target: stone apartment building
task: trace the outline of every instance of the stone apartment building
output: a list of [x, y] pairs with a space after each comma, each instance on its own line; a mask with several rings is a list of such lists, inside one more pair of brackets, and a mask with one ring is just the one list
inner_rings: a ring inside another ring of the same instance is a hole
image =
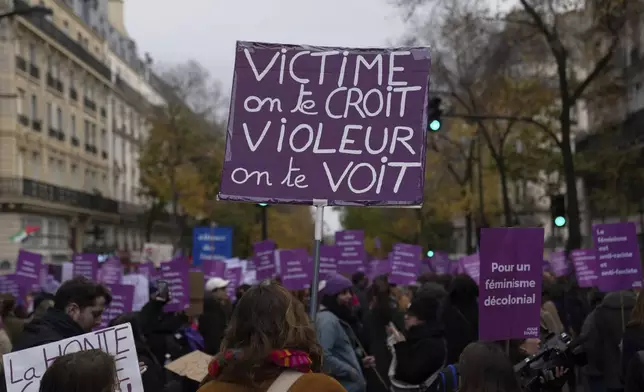
[[[42, 253], [48, 262], [68, 261], [73, 253], [96, 247], [137, 253], [144, 244], [143, 219], [146, 203], [139, 196], [138, 147], [147, 135], [146, 113], [150, 105], [163, 104], [163, 99], [151, 85], [146, 62], [139, 59], [133, 41], [127, 37], [123, 25], [123, 3], [119, 0], [80, 1], [68, 0], [0, 0], [0, 15], [13, 8], [41, 5], [53, 10], [51, 15], [31, 14], [0, 20], [0, 150], [0, 260], [14, 261], [20, 246]], [[27, 226], [40, 226], [40, 233], [23, 244], [12, 243], [9, 238]], [[161, 224], [153, 237], [158, 242], [164, 242], [164, 228]]]

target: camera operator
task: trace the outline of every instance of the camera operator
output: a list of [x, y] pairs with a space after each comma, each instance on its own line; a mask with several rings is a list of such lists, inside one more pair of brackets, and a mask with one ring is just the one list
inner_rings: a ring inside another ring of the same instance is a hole
[[[539, 376], [537, 382], [530, 384], [530, 389], [540, 391], [549, 391], [553, 392], [560, 391], [566, 383], [567, 379], [567, 375], [571, 367], [565, 366], [555, 366], [551, 368], [545, 368]], [[509, 345], [509, 356], [512, 363], [517, 364], [531, 357], [538, 355], [542, 348], [540, 339], [534, 338], [527, 338], [529, 339], [510, 340]], [[524, 379], [523, 385], [528, 384]]]

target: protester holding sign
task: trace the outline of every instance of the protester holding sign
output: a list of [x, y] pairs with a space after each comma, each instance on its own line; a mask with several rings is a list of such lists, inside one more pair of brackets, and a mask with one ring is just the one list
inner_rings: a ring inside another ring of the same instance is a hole
[[14, 351], [17, 351], [57, 341], [86, 333], [99, 325], [103, 311], [110, 303], [112, 299], [109, 290], [104, 286], [80, 275], [63, 283], [56, 293], [54, 305], [41, 319], [36, 319], [25, 326], [21, 339], [14, 347]]

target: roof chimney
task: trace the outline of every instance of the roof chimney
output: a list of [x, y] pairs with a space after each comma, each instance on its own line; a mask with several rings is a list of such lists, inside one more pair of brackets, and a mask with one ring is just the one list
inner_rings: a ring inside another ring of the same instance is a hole
[[125, 37], [128, 37], [125, 27], [124, 20], [124, 0], [108, 0], [108, 19], [111, 25], [121, 34]]

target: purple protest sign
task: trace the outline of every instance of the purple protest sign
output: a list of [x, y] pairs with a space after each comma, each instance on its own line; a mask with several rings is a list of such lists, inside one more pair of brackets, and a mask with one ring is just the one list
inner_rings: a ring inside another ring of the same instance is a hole
[[557, 277], [566, 276], [569, 272], [569, 265], [564, 251], [555, 251], [550, 254], [550, 264], [553, 272]]
[[253, 249], [254, 253], [253, 262], [256, 268], [256, 280], [261, 281], [268, 279], [272, 279], [276, 274], [276, 268], [275, 253], [276, 245], [274, 241], [268, 240], [258, 242], [253, 245]]
[[118, 284], [105, 284], [110, 290], [112, 297], [112, 301], [109, 306], [106, 307], [102, 315], [99, 329], [107, 327], [110, 321], [121, 315], [132, 311], [133, 309], [134, 296], [135, 286]]
[[97, 281], [98, 275], [98, 269], [99, 265], [98, 260], [98, 254], [77, 254], [73, 256], [73, 276], [83, 276], [94, 281]]
[[598, 269], [596, 251], [595, 249], [580, 249], [571, 251], [570, 256], [575, 269], [576, 276], [579, 287], [589, 288], [593, 287], [597, 284], [598, 276]]
[[436, 274], [440, 275], [449, 274], [450, 270], [451, 261], [448, 254], [444, 252], [435, 251], [432, 257], [425, 259], [429, 262], [430, 267]]
[[289, 290], [302, 290], [310, 287], [311, 281], [311, 272], [308, 253], [305, 249], [291, 249], [289, 250], [278, 250], [281, 274], [282, 285]]
[[391, 272], [389, 278], [390, 283], [402, 285], [407, 285], [416, 282], [419, 273], [420, 261], [422, 250], [421, 246], [397, 243], [393, 246], [393, 250], [389, 256], [389, 259], [391, 263]]
[[338, 247], [334, 246], [324, 245], [320, 245], [320, 275], [332, 275], [337, 273], [337, 262], [339, 257], [340, 251]]
[[635, 224], [631, 222], [603, 224], [594, 224], [592, 228], [599, 267], [598, 289], [606, 292], [624, 290], [642, 287], [641, 265]]
[[360, 230], [347, 230], [343, 231], [339, 231], [335, 233], [335, 244], [339, 249], [339, 257], [337, 261], [337, 273], [349, 273], [351, 274], [359, 271], [360, 267], [364, 267], [367, 256], [364, 247], [364, 232]]
[[4, 275], [0, 276], [0, 294], [10, 294], [18, 300], [20, 300], [22, 294], [19, 282], [15, 278], [13, 274], [9, 275]]
[[479, 303], [479, 340], [489, 341], [510, 339], [539, 338], [544, 230], [540, 228], [481, 228]]
[[235, 267], [225, 268], [224, 279], [230, 282], [226, 288], [227, 294], [229, 298], [236, 298], [236, 290], [240, 285], [242, 281], [242, 277], [243, 269], [241, 266]]
[[123, 275], [123, 267], [121, 263], [119, 258], [115, 257], [111, 257], [99, 267], [98, 276], [98, 281], [107, 284], [119, 284]]
[[201, 269], [204, 273], [204, 277], [206, 280], [215, 277], [224, 278], [226, 270], [226, 265], [225, 261], [218, 260], [204, 259], [202, 262]]
[[324, 200], [329, 205], [354, 204], [399, 205], [421, 205], [423, 200], [424, 171], [427, 121], [427, 91], [429, 79], [430, 53], [428, 48], [355, 49], [237, 42], [231, 109], [229, 115], [225, 157], [219, 196], [223, 200], [263, 201], [273, 203], [295, 203], [310, 204], [315, 200]]
[[17, 281], [22, 285], [27, 286], [29, 291], [33, 289], [35, 285], [38, 290], [40, 285], [39, 286], [41, 275], [42, 255], [26, 251], [21, 249], [19, 252], [16, 265], [16, 270], [14, 275]]
[[479, 254], [473, 254], [466, 256], [462, 257], [459, 261], [462, 271], [469, 276], [479, 285], [480, 271], [480, 259]]
[[160, 264], [159, 280], [165, 280], [168, 284], [171, 300], [165, 305], [164, 310], [167, 312], [173, 312], [182, 311], [189, 306], [189, 264], [182, 261], [178, 261], [174, 262], [168, 262]]
[[379, 276], [386, 275], [390, 274], [392, 269], [390, 260], [373, 260], [369, 262], [368, 274], [367, 274], [370, 280], [372, 280]]

